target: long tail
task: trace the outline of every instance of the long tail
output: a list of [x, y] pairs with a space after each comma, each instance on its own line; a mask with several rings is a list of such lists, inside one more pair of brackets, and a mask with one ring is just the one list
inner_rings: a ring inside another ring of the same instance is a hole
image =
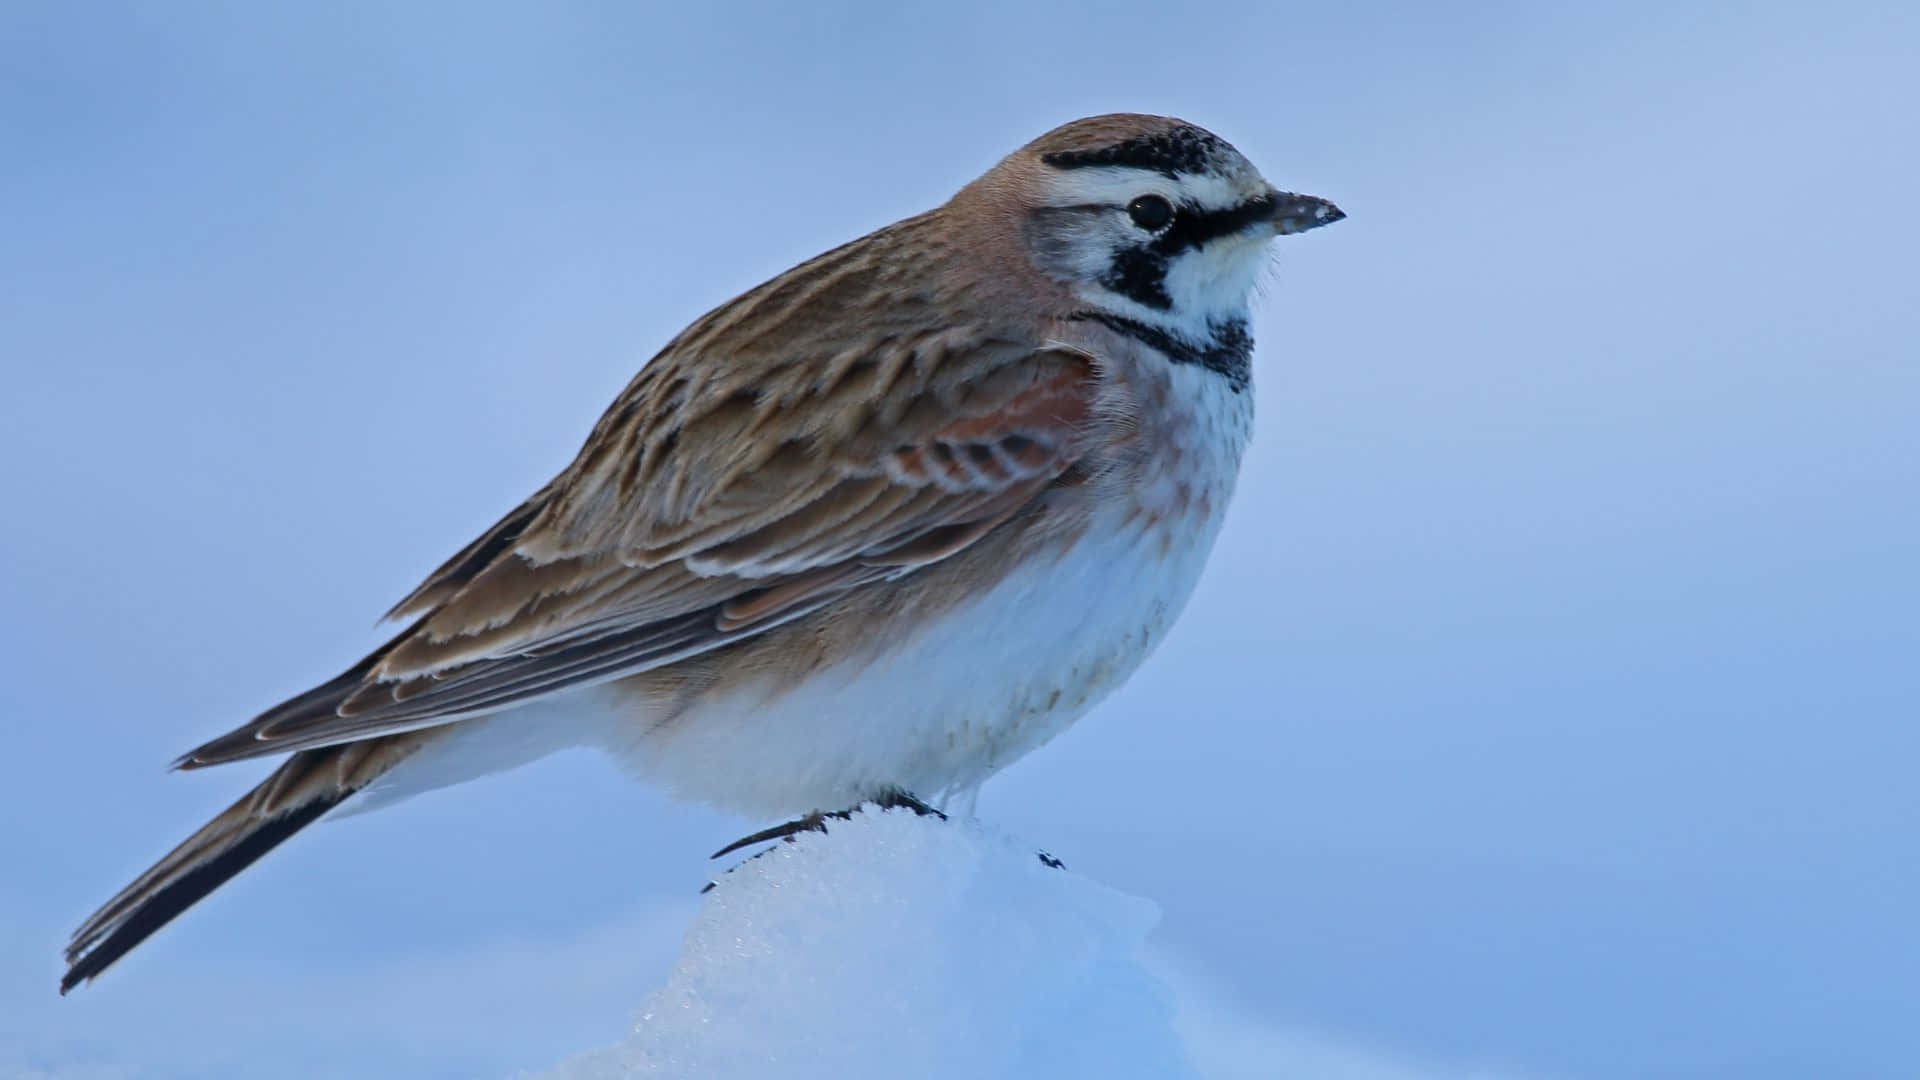
[[200, 829], [106, 903], [75, 932], [65, 952], [69, 967], [59, 986], [62, 996], [81, 982], [90, 981], [162, 927], [299, 830], [326, 814], [418, 748], [434, 731], [417, 731], [297, 752], [257, 787]]

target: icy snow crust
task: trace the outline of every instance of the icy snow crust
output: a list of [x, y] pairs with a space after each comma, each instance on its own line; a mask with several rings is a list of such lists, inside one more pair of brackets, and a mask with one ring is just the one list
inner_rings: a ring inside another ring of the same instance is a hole
[[543, 1075], [546, 1080], [624, 1080], [635, 1077], [683, 1077], [710, 1080], [1035, 1077], [1176, 1078], [1195, 1076], [1175, 1031], [1173, 997], [1143, 963], [1144, 937], [1159, 917], [1154, 905], [1041, 863], [1032, 848], [969, 822], [870, 810], [792, 843], [781, 843], [720, 877], [684, 940], [681, 958], [667, 985], [651, 996], [623, 1044], [578, 1057]]

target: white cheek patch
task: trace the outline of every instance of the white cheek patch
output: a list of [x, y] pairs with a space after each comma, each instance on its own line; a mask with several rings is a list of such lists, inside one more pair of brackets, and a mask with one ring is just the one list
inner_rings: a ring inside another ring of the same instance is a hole
[[1266, 261], [1265, 250], [1270, 237], [1254, 232], [1218, 237], [1199, 249], [1181, 253], [1170, 261], [1164, 283], [1174, 311], [1203, 312], [1213, 316], [1228, 310], [1243, 311], [1254, 283]]
[[1112, 252], [1141, 242], [1138, 231], [1122, 213], [1105, 213], [1085, 219], [1081, 227], [1073, 233], [1069, 256], [1065, 261], [1069, 279], [1078, 281], [1097, 280], [1105, 275], [1111, 264]]
[[1252, 289], [1267, 261], [1266, 248], [1271, 237], [1255, 231], [1216, 238], [1200, 249], [1185, 251], [1169, 260], [1162, 285], [1170, 303], [1165, 309], [1145, 304], [1103, 285], [1112, 250], [1096, 248], [1082, 256], [1086, 271], [1077, 277], [1076, 294], [1093, 307], [1164, 329], [1193, 343], [1210, 340], [1214, 325], [1247, 319]]

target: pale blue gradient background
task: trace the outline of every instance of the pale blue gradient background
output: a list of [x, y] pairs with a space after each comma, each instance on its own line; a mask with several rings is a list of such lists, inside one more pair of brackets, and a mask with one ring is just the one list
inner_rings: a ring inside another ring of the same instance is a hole
[[1098, 879], [1164, 905], [1163, 944], [1254, 1016], [1404, 1059], [1563, 1077], [1892, 1077], [1920, 1070], [1920, 724], [1920, 227], [1920, 22], [1911, 5], [1647, 5], [1574, 15], [1530, 5], [1174, 5], [1093, 10], [792, 4], [707, 14], [616, 5], [310, 5], [291, 15], [243, 5], [8, 4], [0, 14], [0, 574], [0, 713], [8, 736], [0, 836], [0, 1067], [63, 1076], [497, 1076], [614, 1039], [671, 955], [713, 848], [755, 824], [669, 804], [583, 755], [308, 832], [72, 1000], [55, 1000], [56, 951], [75, 920], [258, 776], [258, 767], [167, 776], [171, 756], [353, 660], [380, 638], [371, 618], [559, 466], [630, 372], [691, 317], [805, 256], [934, 203], [1025, 139], [1075, 115], [1124, 109], [1177, 113], [1222, 132], [1281, 184], [1338, 200], [1351, 220], [1285, 244], [1259, 319], [1260, 430], [1226, 534], [1180, 629], [1120, 697], [987, 788], [981, 813]]

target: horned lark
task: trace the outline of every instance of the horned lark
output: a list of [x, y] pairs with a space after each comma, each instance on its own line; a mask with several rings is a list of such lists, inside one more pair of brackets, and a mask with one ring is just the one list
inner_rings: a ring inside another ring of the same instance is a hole
[[287, 753], [277, 771], [110, 900], [73, 935], [62, 992], [92, 977], [271, 848], [351, 798], [371, 805], [511, 767], [571, 745], [594, 745], [673, 794], [754, 815], [787, 816], [893, 794], [964, 798], [993, 773], [1058, 733], [1127, 677], [1170, 628], [1200, 573], [1228, 503], [1252, 418], [1248, 297], [1272, 239], [1340, 220], [1332, 203], [1275, 189], [1225, 140], [1174, 118], [1114, 114], [1067, 123], [1015, 152], [940, 207], [835, 248], [697, 319], [637, 374], [562, 473], [435, 571], [388, 614], [408, 626], [349, 670], [183, 756], [181, 769]]

